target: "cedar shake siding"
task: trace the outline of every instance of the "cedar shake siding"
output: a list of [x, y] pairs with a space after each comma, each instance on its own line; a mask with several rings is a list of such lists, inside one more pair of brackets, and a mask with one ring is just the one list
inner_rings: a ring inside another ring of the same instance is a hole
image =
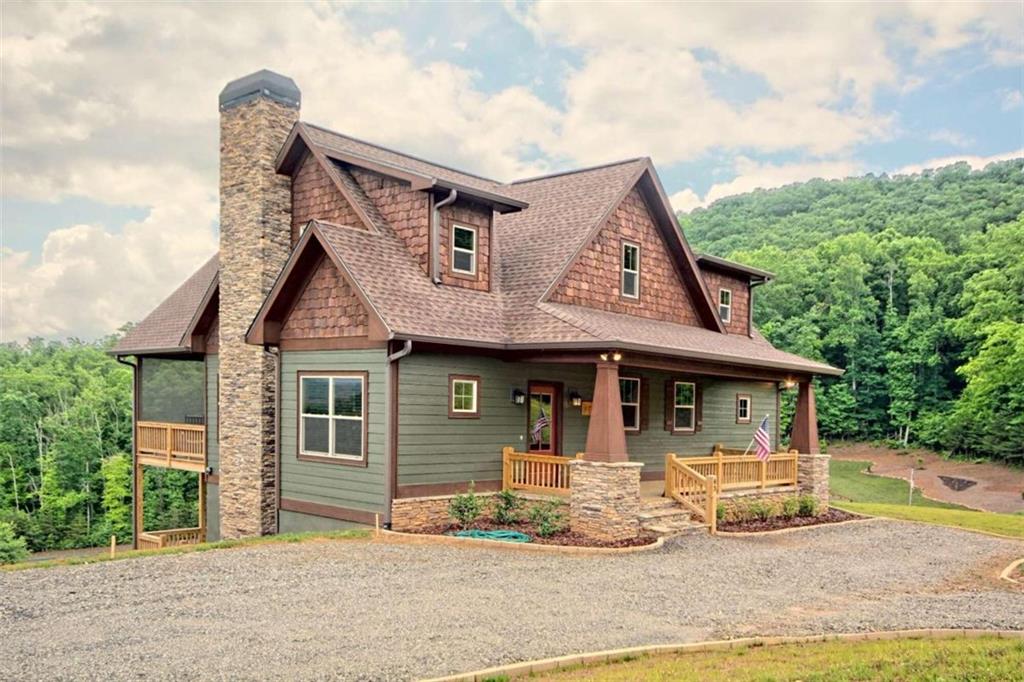
[[340, 225], [361, 228], [363, 223], [352, 207], [335, 185], [324, 169], [312, 154], [307, 154], [300, 167], [292, 179], [292, 202], [293, 206], [292, 229], [292, 244], [296, 242], [303, 227], [312, 219], [316, 219]]
[[408, 184], [371, 171], [352, 167], [351, 174], [382, 216], [401, 239], [422, 268], [424, 275], [428, 274], [430, 201], [428, 193], [410, 188]]
[[750, 288], [748, 279], [734, 276], [707, 269], [702, 268], [701, 273], [706, 283], [717, 312], [718, 308], [720, 289], [729, 289], [732, 293], [732, 304], [731, 317], [729, 323], [724, 323], [727, 331], [732, 334], [750, 335], [749, 322]]
[[[478, 203], [458, 200], [454, 204], [440, 208], [440, 227], [439, 238], [441, 281], [447, 285], [458, 286], [480, 291], [490, 291], [490, 265], [492, 210]], [[451, 263], [451, 234], [453, 225], [457, 225], [476, 228], [477, 242], [476, 274], [472, 275], [452, 271]]]
[[363, 305], [330, 259], [324, 256], [283, 323], [280, 339], [336, 338], [354, 336], [366, 336], [368, 332], [367, 312]]
[[[646, 203], [635, 186], [616, 209], [594, 240], [583, 251], [549, 298], [553, 302], [572, 304], [693, 326], [702, 326], [688, 292], [681, 280], [673, 258], [656, 226]], [[639, 299], [624, 298], [621, 294], [621, 253], [624, 240], [641, 246]]]
[[217, 355], [219, 348], [219, 316], [215, 316], [205, 337], [205, 352], [209, 355]]

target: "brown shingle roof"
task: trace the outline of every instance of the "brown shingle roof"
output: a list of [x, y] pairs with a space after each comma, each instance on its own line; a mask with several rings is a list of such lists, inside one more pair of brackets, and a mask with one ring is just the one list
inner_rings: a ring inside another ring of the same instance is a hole
[[188, 350], [189, 340], [183, 338], [200, 306], [217, 282], [219, 263], [218, 255], [214, 255], [116, 344], [112, 352], [121, 355], [145, 352], [182, 352]]

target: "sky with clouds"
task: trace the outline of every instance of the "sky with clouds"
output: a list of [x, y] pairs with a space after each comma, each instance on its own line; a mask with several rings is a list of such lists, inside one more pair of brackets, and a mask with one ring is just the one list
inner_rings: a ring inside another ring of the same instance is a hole
[[143, 316], [217, 249], [218, 92], [227, 81], [265, 67], [293, 77], [302, 90], [304, 120], [502, 180], [642, 155], [653, 157], [676, 209], [688, 211], [732, 194], [820, 177], [915, 171], [964, 159], [979, 167], [991, 160], [1024, 155], [1024, 3], [883, 3], [492, 3], [488, 4], [214, 3], [55, 4], [6, 2], [0, 8], [0, 152], [0, 341], [22, 340], [31, 336], [95, 338]]

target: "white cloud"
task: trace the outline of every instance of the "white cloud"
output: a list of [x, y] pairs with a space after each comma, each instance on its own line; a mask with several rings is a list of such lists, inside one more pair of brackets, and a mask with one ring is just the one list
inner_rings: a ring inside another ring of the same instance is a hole
[[704, 204], [699, 195], [691, 189], [687, 188], [675, 193], [669, 197], [670, 203], [675, 211], [680, 212], [687, 213], [696, 208], [704, 206]]
[[964, 148], [972, 146], [975, 142], [973, 138], [953, 130], [945, 129], [941, 129], [929, 134], [928, 139], [932, 141], [943, 142], [955, 147]]
[[1004, 111], [1011, 111], [1024, 106], [1024, 91], [1018, 89], [1018, 90], [1005, 89], [1001, 91], [1001, 109]]
[[893, 172], [893, 175], [903, 175], [920, 173], [929, 169], [935, 169], [961, 162], [967, 162], [972, 169], [979, 170], [994, 162], [1024, 157], [1024, 148], [989, 156], [967, 155], [955, 155], [930, 159], [920, 163], [907, 165]]

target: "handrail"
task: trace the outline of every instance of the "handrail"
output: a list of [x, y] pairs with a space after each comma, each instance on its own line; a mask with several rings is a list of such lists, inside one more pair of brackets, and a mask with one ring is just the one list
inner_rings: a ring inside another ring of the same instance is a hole
[[693, 514], [700, 518], [711, 534], [715, 534], [717, 530], [717, 488], [715, 475], [703, 476], [685, 463], [675, 453], [670, 453], [666, 455], [665, 476], [665, 495], [677, 501]]
[[[568, 495], [570, 491], [570, 469], [568, 464], [573, 458], [551, 455], [517, 452], [511, 447], [503, 447], [502, 452], [502, 489], [507, 490], [520, 490], [545, 494]], [[576, 458], [581, 458], [583, 453], [577, 453]]]
[[186, 545], [199, 544], [205, 541], [205, 529], [201, 527], [195, 527], [143, 532], [138, 534], [138, 549], [158, 549], [166, 547]]
[[140, 462], [150, 465], [198, 471], [204, 471], [207, 465], [206, 426], [202, 425], [166, 422], [137, 421], [136, 453]]
[[798, 473], [798, 455], [792, 452], [771, 454], [768, 460], [762, 460], [753, 455], [732, 455], [717, 446], [712, 456], [694, 457], [684, 457], [686, 465], [703, 476], [715, 475], [717, 482], [717, 491], [738, 489], [763, 488], [774, 486], [796, 485]]

